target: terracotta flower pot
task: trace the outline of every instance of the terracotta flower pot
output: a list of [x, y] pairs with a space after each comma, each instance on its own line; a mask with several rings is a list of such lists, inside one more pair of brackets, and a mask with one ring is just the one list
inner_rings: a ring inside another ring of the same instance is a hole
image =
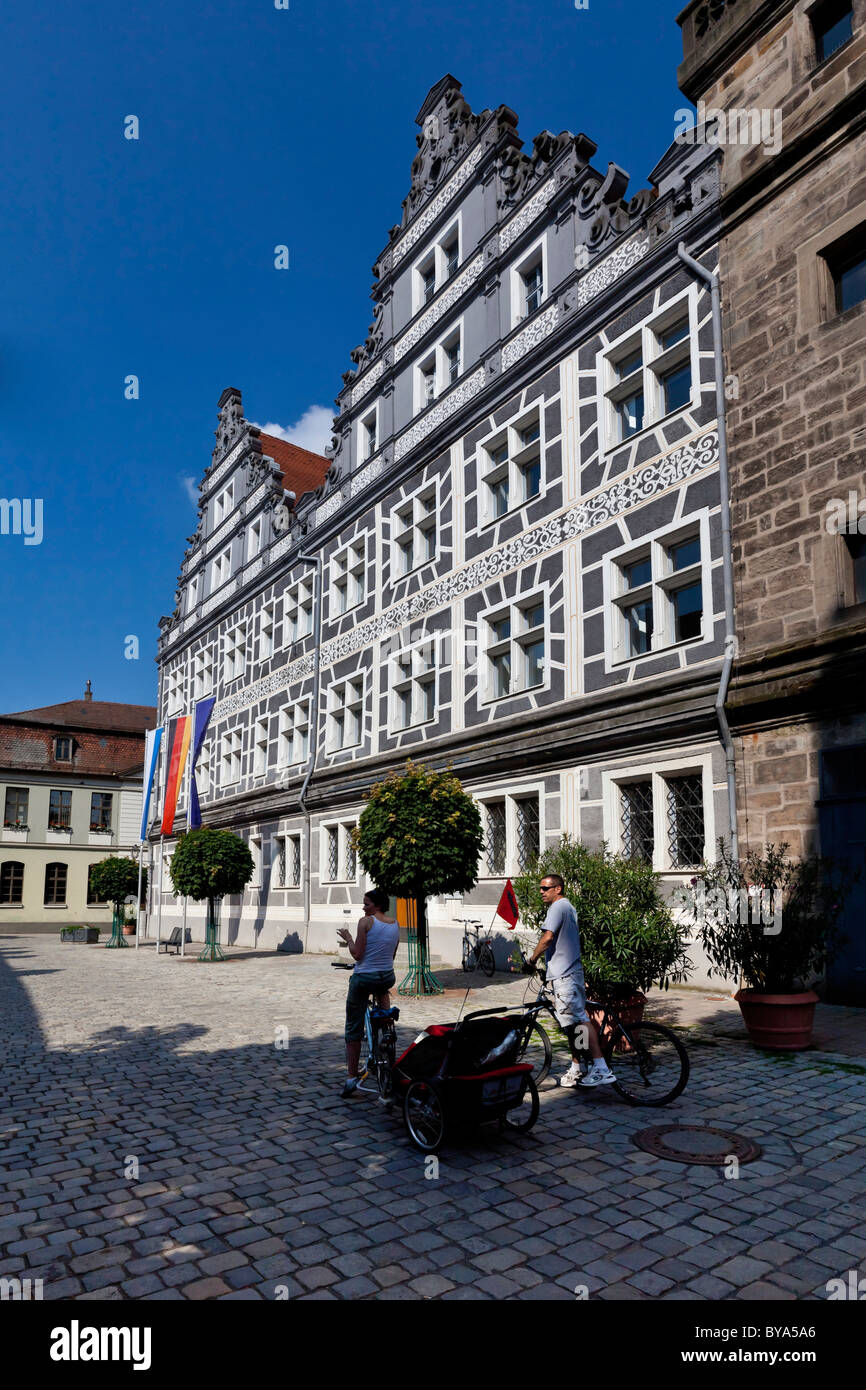
[[124, 923], [122, 929], [123, 935], [128, 936], [136, 934], [136, 925], [133, 923], [130, 924]]
[[739, 1004], [751, 1041], [759, 1047], [787, 1050], [803, 1050], [811, 1044], [815, 1007], [820, 997], [811, 990], [788, 994], [766, 994], [750, 989], [737, 991], [734, 997]]
[[[647, 1000], [644, 994], [638, 992], [622, 999], [611, 1000], [611, 1007], [624, 1025], [639, 1023], [642, 1019]], [[590, 1009], [588, 1015], [601, 1031], [602, 1012]], [[616, 1045], [616, 1052], [631, 1051], [630, 1045], [621, 1038]], [[604, 1049], [609, 1040], [610, 1030], [608, 1025], [603, 1034], [600, 1030], [600, 1043]]]

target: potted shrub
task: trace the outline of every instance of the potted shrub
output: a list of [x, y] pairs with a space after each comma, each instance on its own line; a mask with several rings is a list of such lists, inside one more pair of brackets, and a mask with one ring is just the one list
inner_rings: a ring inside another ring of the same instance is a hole
[[374, 883], [390, 894], [414, 900], [418, 952], [397, 992], [406, 994], [442, 993], [442, 988], [430, 969], [425, 900], [430, 895], [463, 893], [477, 884], [478, 864], [484, 842], [479, 808], [451, 770], [427, 769], [408, 760], [403, 773], [394, 772], [370, 790], [352, 840], [362, 865]]
[[135, 913], [128, 909], [125, 914], [122, 928], [124, 936], [128, 936], [135, 935], [137, 926]]
[[[139, 867], [135, 859], [119, 856], [109, 856], [93, 866], [90, 872], [90, 888], [100, 897], [113, 905], [112, 937], [107, 946], [112, 948], [125, 947], [123, 926], [127, 915], [125, 909], [126, 900], [137, 896]], [[142, 872], [142, 891], [146, 886], [146, 871]]]
[[727, 847], [720, 841], [718, 863], [704, 866], [683, 895], [686, 912], [697, 926], [697, 936], [711, 965], [708, 973], [741, 980], [736, 997], [751, 1039], [757, 1046], [786, 1050], [802, 1050], [810, 1045], [818, 995], [811, 987], [843, 942], [837, 926], [846, 892], [842, 875], [829, 860], [816, 856], [788, 859], [789, 843], [768, 844], [763, 854], [753, 850], [742, 861], [734, 862]]
[[198, 958], [202, 961], [222, 961], [225, 957], [216, 939], [215, 899], [223, 896], [241, 893], [253, 876], [254, 862], [249, 848], [241, 838], [229, 831], [204, 826], [181, 835], [171, 860], [170, 873], [175, 893], [198, 901], [207, 900], [206, 946]]
[[577, 912], [587, 993], [591, 998], [613, 1005], [625, 1023], [640, 1021], [647, 1000], [644, 991], [655, 985], [667, 990], [670, 983], [684, 981], [693, 965], [687, 954], [688, 929], [675, 921], [661, 895], [658, 876], [647, 863], [612, 854], [605, 845], [593, 851], [566, 833], [556, 845], [547, 848], [530, 869], [513, 881], [523, 922], [541, 936], [545, 912], [538, 885], [544, 874], [557, 873], [564, 879], [564, 896], [571, 901]]

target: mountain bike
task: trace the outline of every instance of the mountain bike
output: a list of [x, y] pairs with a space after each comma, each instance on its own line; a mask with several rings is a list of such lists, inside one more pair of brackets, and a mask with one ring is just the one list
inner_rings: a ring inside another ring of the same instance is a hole
[[[376, 996], [372, 994], [368, 1001], [365, 1014], [364, 1035], [366, 1043], [366, 1058], [362, 1065], [358, 1090], [377, 1094], [380, 1100], [387, 1101], [391, 1097], [393, 1086], [392, 1074], [396, 1058], [397, 1041], [395, 1024], [399, 1017], [399, 1008], [395, 1007], [385, 1010], [379, 1008]], [[375, 1082], [375, 1088], [363, 1084], [369, 1077]]]
[[[587, 1011], [602, 1016], [598, 1030], [604, 1058], [617, 1077], [612, 1089], [633, 1105], [656, 1107], [670, 1103], [683, 1092], [691, 1071], [688, 1054], [682, 1042], [671, 1030], [660, 1024], [648, 1021], [624, 1024], [618, 1016], [614, 1006], [587, 999]], [[549, 1036], [538, 1017], [541, 1012], [547, 1012], [558, 1030], [552, 991], [543, 972], [536, 968], [534, 975], [539, 983], [539, 993], [526, 1008], [527, 1017], [517, 1059], [533, 1063], [535, 1084], [540, 1085], [549, 1073], [552, 1060], [552, 1048]], [[591, 1060], [587, 1049], [580, 1059], [587, 1066]]]
[[480, 939], [479, 934], [483, 923], [473, 919], [463, 919], [464, 933], [462, 947], [462, 967], [465, 973], [479, 968], [485, 976], [492, 977], [496, 970], [494, 954], [490, 942], [490, 938]]

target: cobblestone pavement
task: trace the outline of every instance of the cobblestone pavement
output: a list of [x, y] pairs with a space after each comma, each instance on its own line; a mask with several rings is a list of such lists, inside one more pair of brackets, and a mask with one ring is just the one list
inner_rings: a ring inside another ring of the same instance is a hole
[[[824, 1299], [828, 1279], [866, 1268], [864, 1177], [866, 1066], [836, 1051], [769, 1056], [740, 1041], [739, 1013], [729, 999], [676, 995], [652, 1001], [653, 1014], [684, 1023], [693, 1069], [685, 1095], [665, 1110], [638, 1110], [610, 1094], [582, 1094], [545, 1084], [539, 1121], [530, 1135], [511, 1138], [492, 1128], [442, 1150], [438, 1177], [425, 1177], [425, 1159], [410, 1145], [401, 1121], [367, 1096], [341, 1102], [343, 1005], [348, 977], [323, 957], [241, 954], [221, 965], [69, 944], [41, 935], [0, 940], [3, 1100], [0, 1115], [0, 1278], [41, 1279], [47, 1299], [574, 1299], [577, 1286], [604, 1299]], [[762, 1144], [765, 1155], [729, 1179], [718, 1169], [661, 1161], [633, 1147], [635, 1131], [667, 1122], [729, 1128]], [[401, 1041], [429, 1022], [456, 1017], [462, 994], [401, 1002]], [[472, 995], [475, 1008], [520, 999], [525, 981], [500, 977]], [[830, 1032], [855, 1038], [854, 1011], [822, 1011]]]

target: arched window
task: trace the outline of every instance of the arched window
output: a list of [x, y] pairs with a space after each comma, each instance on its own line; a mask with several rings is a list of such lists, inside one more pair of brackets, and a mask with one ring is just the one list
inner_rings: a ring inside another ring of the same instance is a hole
[[18, 904], [23, 902], [23, 883], [24, 865], [21, 861], [4, 861], [0, 867], [0, 904]]
[[46, 865], [44, 901], [45, 905], [62, 905], [66, 903], [67, 867], [66, 863], [50, 863]]

